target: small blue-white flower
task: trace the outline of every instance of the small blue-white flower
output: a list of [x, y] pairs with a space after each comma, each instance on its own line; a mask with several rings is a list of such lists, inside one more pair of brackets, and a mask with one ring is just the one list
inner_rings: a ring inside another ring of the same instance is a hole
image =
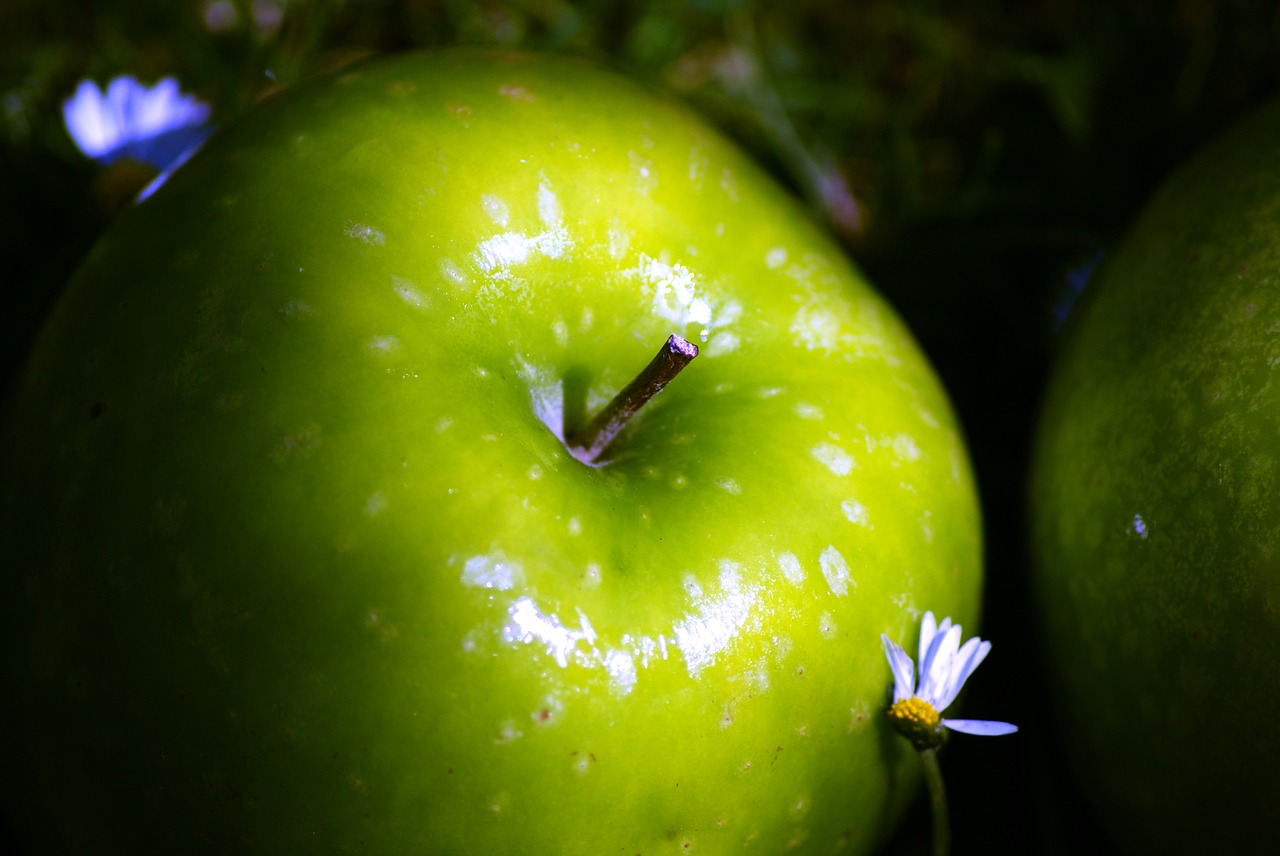
[[957, 719], [943, 719], [940, 714], [954, 701], [966, 681], [990, 651], [991, 643], [974, 636], [961, 646], [961, 627], [947, 618], [937, 625], [932, 612], [926, 612], [922, 621], [919, 646], [920, 670], [918, 684], [915, 679], [915, 664], [900, 646], [882, 634], [881, 640], [895, 680], [894, 701], [887, 714], [894, 726], [920, 749], [936, 747], [946, 740], [946, 729], [975, 735], [994, 736], [1017, 732], [1017, 727], [1006, 722]]
[[105, 91], [88, 79], [80, 83], [74, 96], [63, 102], [63, 117], [67, 130], [83, 153], [105, 165], [127, 158], [153, 167], [166, 175], [194, 151], [213, 130], [208, 124], [211, 107], [193, 96], [182, 93], [176, 79], [166, 77], [152, 87], [143, 86], [133, 76], [121, 76], [112, 80]]

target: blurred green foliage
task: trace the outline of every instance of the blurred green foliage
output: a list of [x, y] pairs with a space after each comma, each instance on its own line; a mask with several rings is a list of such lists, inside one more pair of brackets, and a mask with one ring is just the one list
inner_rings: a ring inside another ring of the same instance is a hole
[[[62, 125], [61, 106], [80, 80], [129, 73], [149, 82], [171, 74], [214, 107], [215, 122], [231, 121], [267, 93], [365, 54], [464, 43], [568, 52], [593, 57], [692, 104], [805, 199], [912, 325], [948, 384], [969, 434], [987, 516], [989, 592], [984, 633], [997, 647], [967, 702], [972, 712], [1017, 721], [1024, 731], [1004, 741], [954, 741], [944, 757], [952, 792], [957, 852], [1104, 853], [1074, 785], [1063, 780], [1048, 677], [1041, 674], [1035, 630], [1027, 616], [1022, 501], [1028, 439], [1053, 341], [1054, 309], [1069, 291], [1066, 275], [1104, 254], [1163, 175], [1240, 115], [1276, 93], [1280, 77], [1280, 5], [1260, 0], [657, 0], [10, 0], [0, 3], [0, 242], [5, 265], [0, 357], [5, 381], [61, 285], [122, 203], [121, 189], [79, 154]], [[927, 846], [927, 816], [917, 812], [893, 847], [904, 854]]]

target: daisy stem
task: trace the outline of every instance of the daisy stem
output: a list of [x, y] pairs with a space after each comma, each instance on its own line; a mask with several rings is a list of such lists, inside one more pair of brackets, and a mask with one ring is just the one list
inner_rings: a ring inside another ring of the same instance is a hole
[[928, 748], [919, 751], [923, 765], [927, 787], [929, 792], [933, 822], [933, 856], [948, 856], [950, 841], [950, 833], [945, 786], [938, 761], [936, 749]]

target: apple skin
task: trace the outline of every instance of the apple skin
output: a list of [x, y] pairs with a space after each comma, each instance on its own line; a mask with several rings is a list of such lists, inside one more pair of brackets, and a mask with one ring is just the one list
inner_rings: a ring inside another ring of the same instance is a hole
[[1099, 812], [1127, 853], [1266, 852], [1274, 843], [1274, 811], [1280, 803], [1280, 735], [1273, 722], [1280, 702], [1280, 391], [1274, 380], [1280, 324], [1280, 109], [1254, 116], [1187, 165], [1164, 186], [1104, 266], [1073, 317], [1047, 392], [1032, 469], [1031, 510], [1038, 605], [1072, 758]]
[[[916, 759], [881, 717], [892, 683], [877, 634], [912, 643], [924, 608], [974, 624], [981, 591], [980, 517], [966, 452], [944, 392], [902, 323], [783, 191], [699, 120], [613, 75], [574, 60], [448, 50], [363, 64], [277, 96], [219, 134], [148, 201], [125, 214], [86, 262], [48, 323], [10, 402], [2, 446], [7, 468], [0, 547], [6, 580], [3, 620], [18, 703], [7, 731], [30, 759], [18, 813], [48, 820], [27, 830], [32, 849], [56, 851], [55, 828], [72, 852], [478, 853], [866, 852], [888, 832], [916, 785]], [[673, 331], [702, 346], [702, 355], [629, 425], [604, 466], [587, 467], [569, 455], [555, 429], [580, 423], [635, 374]]]

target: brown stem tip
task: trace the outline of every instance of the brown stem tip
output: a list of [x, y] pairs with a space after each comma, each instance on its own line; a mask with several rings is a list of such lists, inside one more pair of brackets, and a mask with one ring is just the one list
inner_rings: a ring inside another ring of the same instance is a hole
[[648, 365], [589, 422], [565, 441], [571, 454], [586, 464], [595, 464], [599, 457], [638, 410], [659, 392], [698, 355], [698, 347], [678, 335], [672, 334]]

